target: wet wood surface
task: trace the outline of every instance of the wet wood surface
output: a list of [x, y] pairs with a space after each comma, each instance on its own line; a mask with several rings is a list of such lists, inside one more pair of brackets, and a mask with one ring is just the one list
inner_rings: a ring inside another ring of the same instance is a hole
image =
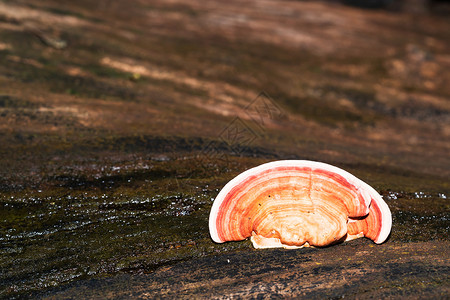
[[56, 299], [80, 297], [93, 298], [184, 298], [223, 299], [248, 297], [261, 299], [282, 298], [324, 299], [355, 298], [398, 298], [445, 299], [450, 294], [450, 259], [449, 242], [414, 242], [405, 244], [389, 243], [377, 245], [365, 240], [358, 240], [347, 243], [320, 249], [281, 250], [283, 249], [242, 251], [237, 253], [213, 256], [181, 263], [167, 267], [162, 267], [153, 273], [144, 275], [122, 275], [109, 279], [84, 281], [64, 290], [48, 295], [47, 299]]

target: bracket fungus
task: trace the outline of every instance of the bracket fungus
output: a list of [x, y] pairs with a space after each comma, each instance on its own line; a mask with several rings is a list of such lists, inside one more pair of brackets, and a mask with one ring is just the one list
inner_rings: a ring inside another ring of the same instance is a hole
[[325, 246], [365, 236], [379, 244], [386, 240], [391, 230], [392, 218], [389, 208], [380, 195], [370, 186], [346, 171], [325, 163], [303, 160], [285, 160], [266, 163], [241, 173], [225, 185], [216, 198], [211, 209], [209, 220], [210, 235], [215, 242], [237, 241], [250, 238], [255, 248], [272, 248], [276, 247], [295, 248], [314, 246]]

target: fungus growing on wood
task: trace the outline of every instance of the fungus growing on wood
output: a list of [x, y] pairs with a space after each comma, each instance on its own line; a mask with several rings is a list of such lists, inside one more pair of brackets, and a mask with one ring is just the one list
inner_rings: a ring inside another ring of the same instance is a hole
[[390, 210], [379, 194], [370, 186], [351, 174], [339, 168], [325, 163], [303, 160], [287, 160], [267, 163], [248, 170], [237, 176], [225, 185], [216, 198], [211, 209], [209, 221], [209, 228], [212, 239], [218, 243], [243, 240], [250, 238], [255, 248], [270, 248], [274, 247], [295, 248], [314, 246], [324, 246], [365, 236], [377, 243], [383, 243], [390, 233], [392, 221]]

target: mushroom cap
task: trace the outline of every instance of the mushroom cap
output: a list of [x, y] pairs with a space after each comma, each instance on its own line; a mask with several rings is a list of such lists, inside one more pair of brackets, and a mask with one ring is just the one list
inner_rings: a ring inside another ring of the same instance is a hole
[[256, 248], [279, 247], [324, 246], [348, 239], [365, 236], [380, 244], [389, 236], [392, 222], [390, 210], [379, 194], [371, 187], [351, 174], [337, 167], [325, 163], [303, 160], [285, 160], [266, 163], [241, 173], [225, 185], [216, 198], [211, 209], [209, 220], [209, 228], [212, 239], [217, 243], [242, 240], [251, 237]]
[[367, 185], [367, 187], [371, 190], [370, 193], [372, 199], [371, 204], [369, 208], [369, 213], [366, 217], [357, 219], [349, 218], [348, 229], [348, 235], [360, 234], [374, 241], [375, 243], [380, 244], [384, 242], [388, 237], [390, 233], [392, 225], [392, 219], [391, 212], [388, 206], [379, 193], [374, 190], [371, 186]]

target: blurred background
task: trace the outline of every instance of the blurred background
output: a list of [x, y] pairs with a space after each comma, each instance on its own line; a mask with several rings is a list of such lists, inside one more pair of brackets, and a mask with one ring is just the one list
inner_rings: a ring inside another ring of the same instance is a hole
[[[149, 272], [163, 265], [249, 245], [215, 245], [210, 241], [207, 230], [208, 209], [217, 192], [232, 177], [250, 167], [273, 159], [308, 159], [324, 161], [345, 168], [373, 186], [387, 197], [404, 237], [393, 235], [400, 241], [448, 237], [449, 225], [444, 216], [448, 206], [450, 158], [450, 1], [402, 0], [287, 1], [101, 0], [97, 1], [33, 0], [0, 0], [0, 188], [1, 296], [17, 297], [46, 290], [75, 280], [112, 275], [122, 272]], [[401, 221], [406, 209], [428, 232], [420, 238], [408, 220]]]

